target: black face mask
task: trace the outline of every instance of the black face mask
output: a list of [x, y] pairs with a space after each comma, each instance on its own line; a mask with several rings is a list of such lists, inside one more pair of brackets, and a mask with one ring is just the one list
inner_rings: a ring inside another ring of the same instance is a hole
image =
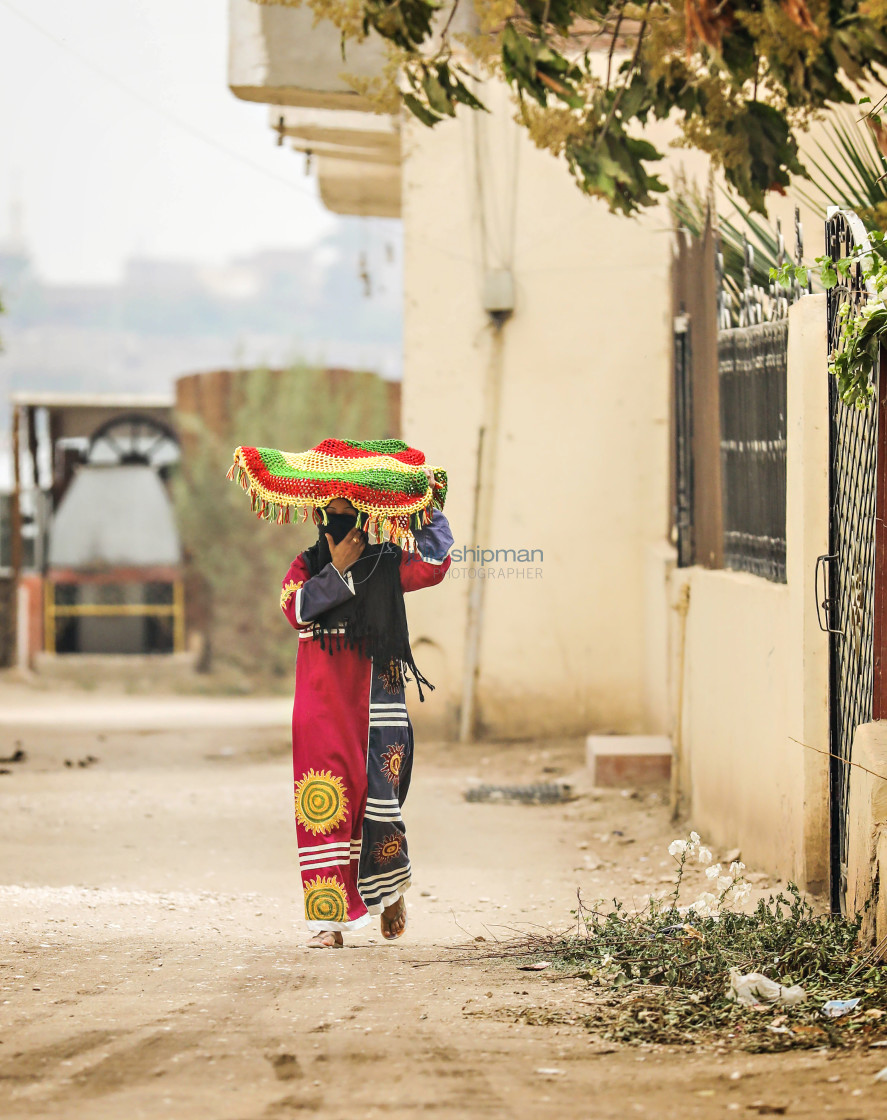
[[356, 525], [356, 515], [331, 512], [327, 511], [328, 524], [319, 526], [319, 533], [324, 534], [328, 533], [333, 539], [334, 543], [339, 544]]

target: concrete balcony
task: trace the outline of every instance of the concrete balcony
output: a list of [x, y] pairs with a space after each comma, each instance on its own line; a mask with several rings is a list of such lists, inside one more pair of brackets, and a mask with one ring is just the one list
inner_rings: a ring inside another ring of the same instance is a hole
[[311, 156], [326, 157], [332, 160], [346, 160], [371, 164], [382, 164], [396, 167], [400, 166], [400, 155], [377, 150], [342, 146], [331, 144], [318, 144], [305, 141], [293, 141], [291, 145], [294, 151]]
[[399, 119], [373, 113], [371, 104], [351, 89], [345, 75], [369, 78], [380, 75], [384, 56], [374, 41], [347, 45], [347, 60], [342, 60], [339, 33], [332, 23], [322, 22], [314, 26], [314, 16], [308, 8], [258, 4], [248, 0], [229, 0], [229, 87], [240, 99], [270, 104], [270, 126], [280, 137], [289, 139], [294, 150], [317, 157], [317, 175], [323, 204], [334, 213], [372, 217], [401, 217], [401, 148]]
[[399, 121], [389, 115], [343, 110], [328, 110], [276, 107], [270, 110], [270, 125], [279, 136], [291, 138], [293, 149], [319, 155], [340, 153], [340, 158], [365, 159], [369, 162], [399, 163], [401, 158], [401, 141]]
[[326, 109], [371, 109], [365, 99], [352, 90], [342, 75], [347, 74], [365, 78], [379, 75], [384, 61], [381, 50], [373, 39], [361, 44], [349, 43], [346, 60], [342, 58], [339, 32], [331, 22], [322, 21], [314, 27], [314, 16], [309, 8], [259, 4], [248, 0], [229, 0], [229, 55], [228, 80], [230, 89], [238, 98], [276, 105]]
[[371, 217], [401, 218], [401, 171], [399, 165], [359, 161], [322, 155], [318, 159], [318, 181], [321, 199], [326, 208], [335, 213]]
[[294, 150], [317, 157], [320, 197], [327, 208], [336, 213], [373, 217], [401, 217], [401, 141], [399, 121], [390, 116], [357, 111], [275, 107], [270, 110], [270, 125], [281, 138], [288, 137]]

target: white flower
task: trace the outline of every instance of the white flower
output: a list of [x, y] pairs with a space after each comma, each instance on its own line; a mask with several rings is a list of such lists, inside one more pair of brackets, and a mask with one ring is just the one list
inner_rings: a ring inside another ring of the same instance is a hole
[[697, 858], [700, 863], [706, 864], [710, 864], [713, 857], [711, 851], [704, 847], [699, 847], [697, 854]]
[[708, 917], [713, 915], [717, 910], [717, 898], [713, 893], [707, 892], [703, 892], [695, 902], [691, 904], [690, 909], [696, 913], [699, 917]]
[[700, 844], [700, 838], [699, 834], [695, 832], [691, 832], [689, 838], [690, 843], [694, 846]]
[[669, 844], [668, 849], [669, 854], [675, 857], [677, 857], [684, 853], [688, 847], [687, 842], [682, 840], [676, 839]]
[[746, 866], [743, 862], [735, 861], [731, 863], [729, 870], [730, 875], [736, 878], [740, 877]]
[[751, 892], [751, 885], [747, 883], [739, 883], [734, 886], [733, 898], [735, 902], [741, 904], [747, 900]]
[[721, 892], [725, 892], [736, 885], [734, 879], [728, 876], [719, 876], [717, 882], [718, 887]]
[[722, 869], [720, 864], [713, 864], [705, 868], [705, 874], [707, 878], [712, 879], [716, 878], [721, 875]]

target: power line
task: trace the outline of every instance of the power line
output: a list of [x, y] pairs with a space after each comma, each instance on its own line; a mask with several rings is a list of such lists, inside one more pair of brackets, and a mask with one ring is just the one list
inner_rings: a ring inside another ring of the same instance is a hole
[[6, 0], [0, 0], [0, 5], [56, 46], [76, 59], [81, 65], [141, 104], [156, 115], [177, 127], [191, 137], [200, 141], [234, 160], [306, 197], [316, 198], [315, 194], [289, 179], [272, 171], [222, 143], [172, 112], [160, 103], [155, 102], [111, 73], [105, 70], [64, 40], [59, 38], [46, 28]]

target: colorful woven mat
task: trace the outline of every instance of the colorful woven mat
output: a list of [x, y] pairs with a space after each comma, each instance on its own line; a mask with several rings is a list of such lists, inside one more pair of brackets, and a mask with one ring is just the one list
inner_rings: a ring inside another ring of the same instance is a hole
[[377, 539], [393, 541], [409, 549], [413, 546], [411, 533], [430, 520], [433, 507], [443, 510], [447, 489], [447, 474], [442, 468], [433, 468], [435, 483], [432, 488], [424, 470], [425, 454], [398, 440], [359, 441], [328, 439], [303, 453], [290, 453], [268, 448], [238, 447], [227, 478], [237, 480], [250, 496], [254, 512], [264, 519], [283, 524], [299, 518], [306, 521], [310, 509], [317, 524], [327, 521], [323, 510], [332, 498], [345, 498], [359, 511], [358, 524], [374, 533]]

